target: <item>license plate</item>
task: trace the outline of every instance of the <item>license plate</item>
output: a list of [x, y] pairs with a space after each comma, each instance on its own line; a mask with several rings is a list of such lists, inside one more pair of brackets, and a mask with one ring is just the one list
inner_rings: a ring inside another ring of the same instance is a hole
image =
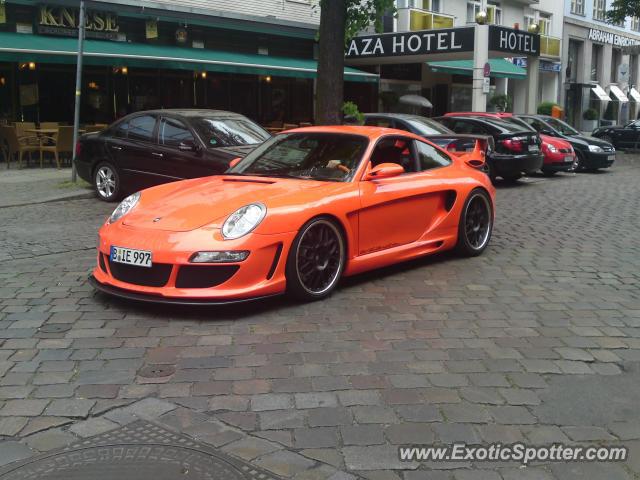
[[111, 246], [110, 255], [110, 260], [113, 262], [144, 267], [152, 267], [152, 253], [148, 251], [138, 250], [114, 246]]
[[539, 146], [537, 145], [529, 145], [529, 151], [532, 152], [538, 152], [539, 150]]
[[572, 156], [565, 156], [564, 158], [564, 162], [567, 163], [571, 162], [572, 164], [574, 160], [574, 157]]
[[610, 155], [606, 158], [610, 161], [614, 161], [615, 159], [615, 155]]

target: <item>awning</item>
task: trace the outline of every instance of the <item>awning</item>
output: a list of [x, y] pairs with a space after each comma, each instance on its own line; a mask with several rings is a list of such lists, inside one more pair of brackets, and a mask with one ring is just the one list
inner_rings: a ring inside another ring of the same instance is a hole
[[596, 84], [591, 88], [591, 89], [593, 93], [597, 96], [599, 100], [604, 101], [610, 101], [611, 99], [607, 93], [600, 85]]
[[[302, 78], [314, 78], [317, 73], [317, 62], [310, 59], [271, 56], [237, 52], [220, 51], [204, 49], [87, 39], [84, 43], [83, 63], [90, 65], [144, 67], [190, 70], [203, 70], [219, 72], [282, 76]], [[75, 64], [77, 59], [77, 39], [70, 38], [0, 32], [0, 61], [52, 63], [62, 63]], [[345, 81], [375, 82], [379, 80], [379, 75], [345, 67]]]
[[610, 85], [609, 87], [610, 93], [612, 93], [617, 101], [624, 103], [628, 102], [629, 100], [628, 98], [620, 88], [616, 85]]
[[[491, 68], [490, 77], [502, 78], [523, 79], [527, 77], [527, 70], [516, 65], [502, 58], [493, 58], [488, 61]], [[441, 73], [446, 73], [471, 76], [473, 75], [473, 60], [456, 60], [452, 61], [426, 62], [433, 71]]]
[[634, 102], [640, 103], [640, 92], [633, 87], [629, 89], [629, 94]]

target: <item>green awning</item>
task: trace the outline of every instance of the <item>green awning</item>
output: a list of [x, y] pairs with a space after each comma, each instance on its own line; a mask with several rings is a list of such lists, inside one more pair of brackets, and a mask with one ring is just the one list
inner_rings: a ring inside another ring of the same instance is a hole
[[[317, 73], [317, 61], [305, 59], [203, 49], [160, 45], [86, 39], [83, 62], [88, 65], [144, 67], [190, 70], [203, 70], [220, 72], [295, 77], [300, 78], [314, 78]], [[0, 61], [52, 63], [62, 63], [75, 64], [77, 57], [77, 39], [71, 38], [0, 32]], [[345, 67], [345, 81], [378, 82], [379, 75]]]
[[[494, 58], [487, 60], [491, 68], [491, 77], [501, 78], [522, 79], [526, 78], [527, 74], [527, 70], [512, 63], [502, 58]], [[473, 60], [456, 60], [452, 61], [426, 62], [434, 72], [472, 76], [473, 68]]]

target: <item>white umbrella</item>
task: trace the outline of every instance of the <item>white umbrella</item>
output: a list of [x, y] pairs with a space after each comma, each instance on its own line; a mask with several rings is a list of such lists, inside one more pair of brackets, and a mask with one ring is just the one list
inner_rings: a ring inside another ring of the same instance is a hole
[[426, 108], [433, 108], [432, 104], [429, 100], [422, 96], [414, 94], [408, 94], [400, 97], [399, 102], [404, 104], [421, 107]]

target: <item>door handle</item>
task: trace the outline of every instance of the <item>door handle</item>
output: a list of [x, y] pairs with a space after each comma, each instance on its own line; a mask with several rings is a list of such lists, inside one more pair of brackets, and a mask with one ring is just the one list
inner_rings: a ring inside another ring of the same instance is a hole
[[152, 152], [152, 155], [160, 158], [163, 158], [164, 155], [162, 153]]
[[121, 151], [122, 149], [122, 147], [115, 145], [111, 145], [110, 147], [115, 150]]

